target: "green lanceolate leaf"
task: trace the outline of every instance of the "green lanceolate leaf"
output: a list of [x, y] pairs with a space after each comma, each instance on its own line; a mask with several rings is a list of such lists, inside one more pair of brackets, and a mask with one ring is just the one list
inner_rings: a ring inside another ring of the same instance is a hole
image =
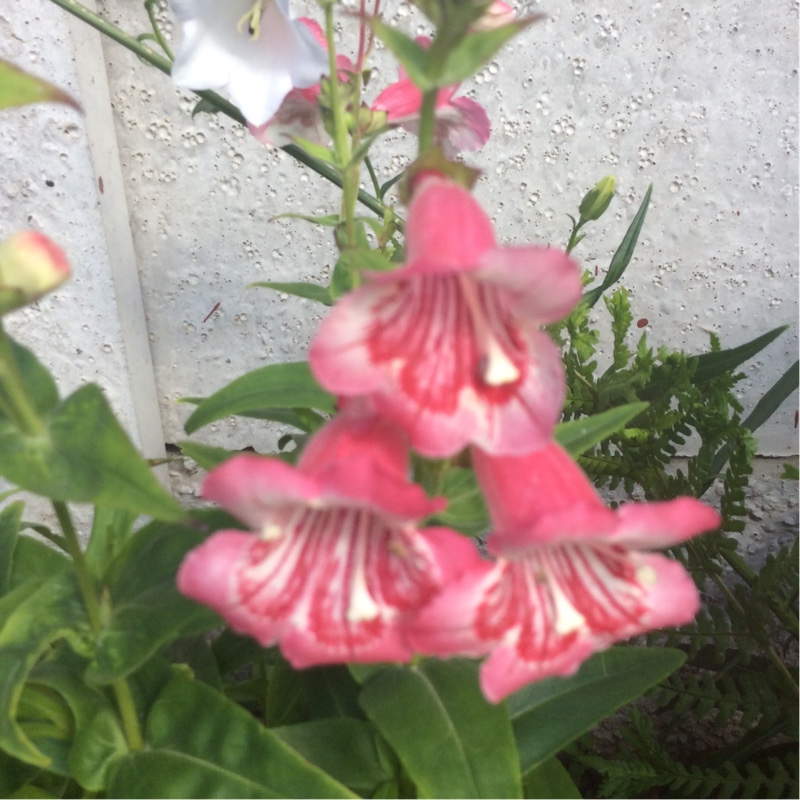
[[580, 799], [582, 795], [567, 771], [556, 757], [551, 757], [525, 775], [523, 779], [524, 797], [529, 798], [538, 798], [567, 799]]
[[98, 580], [103, 580], [105, 574], [115, 557], [127, 542], [137, 517], [135, 513], [122, 509], [111, 509], [98, 506], [95, 510], [91, 533], [85, 556], [87, 566], [94, 577]]
[[26, 679], [42, 653], [54, 642], [67, 638], [76, 649], [85, 649], [89, 626], [77, 584], [73, 572], [62, 572], [50, 576], [44, 575], [21, 585], [0, 600], [0, 675], [4, 676], [0, 683], [0, 749], [27, 763], [47, 768], [51, 761], [25, 733], [16, 720], [17, 708]]
[[743, 422], [743, 425], [753, 432], [757, 429], [772, 416], [786, 399], [797, 391], [800, 380], [800, 362], [796, 361], [765, 394], [758, 402], [753, 410]]
[[191, 433], [216, 420], [235, 414], [250, 415], [265, 409], [282, 409], [309, 408], [328, 413], [333, 413], [335, 402], [334, 397], [322, 389], [315, 381], [306, 362], [269, 365], [244, 375], [201, 402], [189, 418], [184, 426], [187, 433]]
[[[766, 393], [759, 401], [751, 413], [743, 422], [742, 426], [753, 432], [771, 417], [787, 397], [797, 391], [800, 380], [800, 362], [796, 361]], [[730, 444], [726, 443], [716, 452], [709, 471], [710, 478], [706, 490], [715, 476], [720, 474], [730, 458], [731, 450]]]
[[10, 481], [25, 489], [54, 499], [71, 502], [89, 502], [114, 508], [121, 508], [162, 519], [179, 519], [185, 515], [178, 504], [159, 484], [120, 426], [99, 387], [90, 383], [50, 410], [44, 432], [37, 436], [25, 435], [9, 424], [0, 422], [0, 473]]
[[18, 537], [14, 553], [10, 577], [9, 592], [29, 581], [40, 581], [46, 576], [51, 576], [70, 568], [71, 563], [63, 553], [37, 539], [24, 535]]
[[583, 295], [583, 299], [590, 307], [595, 305], [597, 301], [603, 293], [621, 278], [631, 259], [636, 246], [651, 198], [652, 188], [652, 183], [648, 189], [638, 211], [627, 231], [622, 242], [613, 257], [601, 286], [588, 291]]
[[186, 456], [192, 459], [201, 467], [206, 470], [210, 470], [233, 457], [239, 455], [239, 451], [232, 451], [222, 448], [212, 446], [197, 442], [187, 441], [183, 441], [178, 443], [182, 453]]
[[567, 678], [549, 678], [533, 684], [513, 694], [508, 701], [522, 771], [526, 773], [542, 764], [591, 727], [620, 707], [633, 700], [677, 669], [685, 661], [686, 655], [679, 650], [619, 646], [595, 655], [583, 664], [574, 676]]
[[429, 60], [429, 54], [427, 50], [410, 37], [395, 28], [389, 27], [379, 20], [375, 18], [372, 23], [376, 34], [396, 57], [414, 83], [420, 90], [424, 91], [434, 87], [428, 76]]
[[334, 798], [355, 796], [343, 785], [303, 758], [242, 708], [211, 688], [182, 676], [176, 676], [167, 685], [152, 706], [145, 725], [146, 749], [128, 755], [118, 762], [111, 777], [108, 795], [120, 797], [147, 797], [162, 796], [167, 786], [172, 797], [237, 797], [241, 798], [294, 797]]
[[482, 492], [471, 469], [453, 468], [446, 473], [443, 483], [438, 492], [447, 499], [447, 508], [435, 516], [435, 522], [457, 530], [471, 536], [478, 535], [486, 531], [489, 525], [489, 518]]
[[[37, 412], [44, 414], [51, 410], [58, 402], [59, 396], [57, 387], [49, 371], [36, 357], [34, 353], [11, 339], [13, 355], [22, 378], [26, 393]], [[0, 418], [4, 417], [0, 412]]]
[[128, 750], [114, 707], [104, 693], [86, 685], [83, 679], [84, 660], [73, 657], [67, 657], [38, 664], [31, 674], [33, 685], [47, 688], [62, 698], [70, 709], [74, 729], [71, 746], [68, 756], [68, 769], [66, 774], [74, 776], [86, 790], [97, 792], [103, 790], [107, 781], [106, 774], [111, 763]]
[[506, 705], [490, 705], [484, 698], [478, 685], [477, 664], [471, 661], [454, 659], [446, 661], [430, 660], [415, 668], [391, 667], [380, 671], [366, 681], [360, 700], [367, 715], [394, 750], [411, 780], [415, 783], [419, 797], [521, 797], [521, 777]]
[[459, 83], [479, 71], [484, 64], [489, 61], [506, 42], [534, 22], [546, 17], [542, 14], [528, 16], [494, 29], [467, 34], [448, 54], [441, 72], [437, 77], [436, 85], [443, 86]]
[[249, 284], [247, 288], [251, 288], [255, 287], [266, 288], [318, 302], [328, 306], [333, 304], [329, 289], [330, 288], [310, 283], [292, 282], [287, 283], [281, 282], [257, 282]]
[[556, 426], [555, 439], [571, 456], [577, 457], [623, 428], [629, 422], [645, 410], [649, 404], [645, 402], [638, 402], [620, 406], [590, 417], [560, 423]]
[[359, 795], [369, 797], [378, 786], [394, 778], [394, 773], [386, 767], [387, 758], [379, 756], [380, 750], [386, 748], [371, 723], [362, 720], [344, 718], [317, 720], [301, 724], [271, 729], [274, 733], [307, 760]]
[[783, 325], [761, 335], [749, 342], [734, 348], [714, 352], [704, 353], [696, 357], [697, 367], [693, 377], [693, 383], [697, 384], [702, 383], [723, 374], [733, 372], [738, 366], [754, 356], [767, 346], [790, 326]]
[[207, 630], [219, 624], [219, 618], [209, 609], [186, 598], [178, 592], [175, 582], [177, 570], [186, 554], [206, 538], [206, 534], [184, 526], [151, 523], [136, 533], [118, 559], [119, 565], [109, 582], [108, 593], [104, 600], [105, 625], [97, 639], [94, 658], [86, 673], [87, 680], [100, 684], [108, 684], [135, 671], [164, 644], [178, 637]]
[[0, 109], [42, 102], [56, 102], [68, 104], [79, 110], [80, 106], [72, 97], [61, 89], [16, 67], [0, 58]]

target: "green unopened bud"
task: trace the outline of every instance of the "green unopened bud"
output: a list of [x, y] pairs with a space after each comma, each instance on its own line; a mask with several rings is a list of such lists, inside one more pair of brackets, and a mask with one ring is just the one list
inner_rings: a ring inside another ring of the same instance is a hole
[[606, 176], [597, 183], [595, 187], [588, 192], [583, 199], [579, 207], [581, 221], [596, 221], [605, 213], [613, 197], [615, 190], [615, 180], [613, 176]]
[[62, 284], [71, 276], [70, 267], [62, 250], [44, 235], [33, 231], [23, 231], [10, 236], [0, 244], [0, 315], [33, 302]]

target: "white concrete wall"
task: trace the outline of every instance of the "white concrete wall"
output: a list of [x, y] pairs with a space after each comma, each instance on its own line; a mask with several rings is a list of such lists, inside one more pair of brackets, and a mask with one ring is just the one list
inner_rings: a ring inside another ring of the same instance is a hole
[[[635, 319], [646, 318], [650, 342], [697, 352], [706, 347], [708, 329], [719, 333], [725, 346], [736, 346], [779, 324], [793, 328], [748, 366], [740, 395], [747, 411], [797, 357], [798, 120], [797, 2], [766, 5], [709, 0], [700, 3], [551, 0], [535, 5], [550, 15], [512, 44], [463, 90], [486, 106], [494, 124], [491, 142], [467, 160], [485, 171], [477, 190], [504, 241], [566, 243], [569, 221], [586, 189], [608, 172], [617, 176], [619, 192], [610, 211], [575, 252], [587, 267], [605, 269], [650, 182], [654, 183], [653, 201], [636, 256], [623, 282], [632, 292]], [[164, 442], [179, 441], [189, 408], [175, 404], [179, 396], [208, 394], [244, 372], [274, 361], [300, 359], [324, 309], [309, 302], [244, 287], [253, 280], [326, 280], [336, 257], [329, 231], [294, 220], [270, 221], [283, 211], [326, 213], [336, 209], [337, 192], [281, 152], [267, 149], [221, 117], [189, 116], [195, 99], [113, 42], [103, 42], [106, 73], [89, 52], [88, 32], [74, 33], [67, 14], [44, 0], [6, 1], [0, 11], [0, 54], [69, 88], [95, 111], [87, 120], [58, 107], [41, 106], [0, 116], [0, 233], [33, 224], [64, 244], [77, 276], [69, 287], [14, 320], [19, 336], [46, 354], [66, 386], [99, 380], [138, 441], [162, 435], [152, 406], [160, 406]], [[200, 439], [232, 447], [272, 448], [277, 434], [256, 423], [227, 420], [201, 432]], [[758, 434], [763, 455], [796, 454], [795, 397]], [[136, 34], [148, 29], [143, 7], [129, 0], [107, 0], [99, 5], [106, 17]], [[110, 178], [109, 130], [96, 107], [107, 76], [122, 178]], [[375, 159], [386, 178], [406, 161], [412, 143], [398, 133]], [[391, 3], [389, 18], [415, 32], [421, 23], [407, 4]], [[395, 76], [385, 58], [373, 82], [376, 92]], [[138, 268], [145, 315], [137, 317], [133, 264]], [[129, 213], [130, 229], [119, 230], [121, 213]], [[92, 165], [87, 143], [93, 136], [96, 164]], [[72, 60], [78, 36], [79, 71]], [[151, 353], [155, 372], [142, 367]], [[221, 308], [206, 322], [202, 322], [217, 302]]]

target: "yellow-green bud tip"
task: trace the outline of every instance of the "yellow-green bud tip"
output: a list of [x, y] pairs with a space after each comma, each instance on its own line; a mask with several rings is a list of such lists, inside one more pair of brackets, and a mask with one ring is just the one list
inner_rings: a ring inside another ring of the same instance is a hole
[[607, 209], [615, 192], [615, 180], [613, 176], [606, 176], [597, 183], [584, 197], [579, 207], [580, 218], [584, 221], [594, 221], [599, 219]]

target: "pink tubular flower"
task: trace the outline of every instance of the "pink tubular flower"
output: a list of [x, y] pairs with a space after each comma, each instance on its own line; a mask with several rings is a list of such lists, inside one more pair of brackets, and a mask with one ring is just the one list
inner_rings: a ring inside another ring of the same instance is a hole
[[497, 561], [482, 564], [455, 581], [422, 610], [415, 622], [411, 642], [422, 652], [438, 655], [489, 655], [481, 668], [481, 685], [486, 698], [495, 703], [526, 684], [553, 675], [571, 675], [588, 656], [626, 638], [661, 627], [685, 624], [693, 618], [700, 604], [696, 586], [680, 564], [647, 550], [674, 545], [719, 525], [718, 513], [691, 497], [666, 502], [625, 504], [616, 511], [606, 508], [579, 466], [555, 443], [525, 456], [494, 458], [474, 449], [473, 461], [495, 525], [487, 545]]
[[442, 501], [428, 499], [421, 488], [407, 481], [408, 455], [403, 432], [374, 417], [357, 419], [345, 413], [324, 427], [308, 445], [296, 469], [276, 459], [244, 455], [233, 458], [210, 473], [203, 486], [203, 494], [231, 511], [256, 532], [220, 531], [186, 557], [178, 573], [179, 591], [215, 609], [238, 631], [254, 636], [264, 646], [279, 643], [286, 658], [297, 668], [318, 664], [357, 661], [407, 660], [413, 655], [403, 636], [406, 618], [434, 595], [444, 583], [474, 563], [477, 557], [470, 541], [445, 528], [416, 529], [412, 521], [442, 508]]
[[[491, 128], [487, 113], [478, 103], [466, 97], [453, 97], [460, 86], [456, 84], [439, 90], [436, 101], [435, 116], [435, 137], [447, 156], [451, 157], [462, 151], [475, 151], [489, 140]], [[399, 71], [399, 80], [382, 91], [371, 106], [373, 110], [386, 112], [390, 124], [398, 125], [413, 133], [417, 132], [422, 100], [422, 94], [401, 67]], [[430, 42], [429, 37], [418, 37], [417, 42], [427, 46]]]
[[547, 443], [560, 413], [565, 390], [560, 351], [538, 326], [560, 319], [580, 298], [581, 284], [578, 266], [562, 251], [534, 246], [498, 247], [488, 218], [466, 189], [439, 176], [423, 176], [408, 211], [406, 263], [401, 269], [369, 276], [368, 283], [343, 298], [324, 320], [310, 348], [310, 365], [321, 384], [338, 395], [369, 395], [377, 413], [390, 416], [408, 431], [412, 446], [427, 457], [449, 457], [471, 442], [495, 454], [523, 453]]

